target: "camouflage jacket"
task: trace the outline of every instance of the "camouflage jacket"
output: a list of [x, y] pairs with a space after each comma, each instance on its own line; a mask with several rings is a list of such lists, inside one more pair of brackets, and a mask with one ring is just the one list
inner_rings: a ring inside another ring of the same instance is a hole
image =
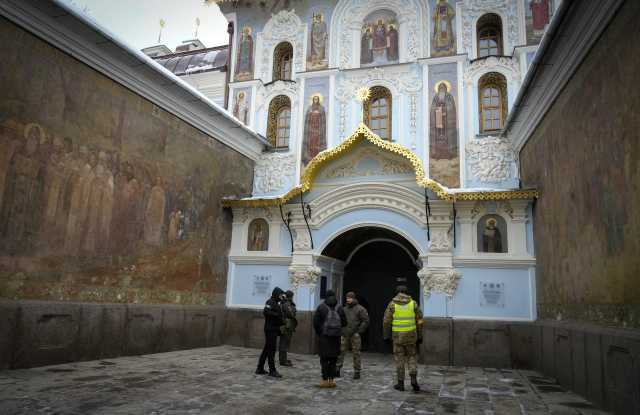
[[394, 311], [394, 305], [397, 304], [401, 305], [408, 304], [412, 299], [409, 295], [401, 293], [394, 297], [385, 310], [383, 321], [383, 335], [384, 339], [390, 339], [393, 335], [393, 342], [399, 344], [411, 344], [422, 338], [422, 323], [423, 316], [420, 308], [417, 302], [414, 301], [414, 309], [416, 320], [416, 324], [417, 330], [405, 333], [392, 333], [392, 326]]

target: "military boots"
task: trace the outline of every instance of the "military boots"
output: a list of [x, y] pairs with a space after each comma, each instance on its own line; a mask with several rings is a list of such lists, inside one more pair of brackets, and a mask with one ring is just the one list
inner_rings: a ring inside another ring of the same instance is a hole
[[418, 385], [417, 379], [417, 375], [413, 374], [415, 375], [410, 375], [411, 379], [411, 385], [413, 389], [414, 392], [419, 392], [420, 390], [419, 383]]
[[404, 385], [404, 380], [398, 380], [398, 382], [395, 386], [394, 384], [394, 389], [398, 390], [399, 391], [403, 391], [405, 390]]

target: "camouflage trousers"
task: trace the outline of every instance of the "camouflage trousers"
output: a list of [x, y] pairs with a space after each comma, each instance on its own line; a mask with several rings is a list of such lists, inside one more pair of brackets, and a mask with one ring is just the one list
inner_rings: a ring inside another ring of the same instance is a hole
[[353, 356], [353, 366], [355, 371], [361, 371], [361, 339], [360, 335], [356, 333], [350, 336], [341, 336], [341, 344], [340, 353], [338, 357], [337, 363], [337, 367], [340, 368], [343, 366], [345, 354], [349, 351], [349, 348], [351, 348]]
[[405, 377], [405, 367], [407, 367], [410, 375], [417, 375], [417, 355], [416, 344], [401, 344], [393, 343], [393, 351], [397, 374], [397, 381], [403, 381]]

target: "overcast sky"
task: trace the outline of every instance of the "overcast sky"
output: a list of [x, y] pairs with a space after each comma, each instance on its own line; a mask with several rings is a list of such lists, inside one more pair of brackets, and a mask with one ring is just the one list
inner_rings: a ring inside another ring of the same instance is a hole
[[160, 29], [159, 21], [163, 18], [166, 23], [162, 33], [161, 43], [166, 45], [172, 50], [183, 41], [194, 38], [196, 27], [196, 18], [200, 18], [200, 25], [198, 31], [198, 37], [208, 48], [228, 43], [227, 22], [216, 5], [206, 6], [202, 0], [61, 0], [66, 3], [71, 4], [87, 13], [96, 21], [134, 48], [140, 49], [157, 44], [158, 36]]

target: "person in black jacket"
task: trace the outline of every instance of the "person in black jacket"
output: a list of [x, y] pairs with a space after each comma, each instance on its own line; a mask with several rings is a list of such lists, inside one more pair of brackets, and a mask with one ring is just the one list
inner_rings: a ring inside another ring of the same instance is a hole
[[264, 330], [265, 334], [265, 344], [259, 359], [256, 374], [268, 374], [264, 369], [264, 362], [268, 360], [269, 370], [268, 375], [277, 378], [283, 377], [276, 371], [275, 360], [275, 355], [278, 337], [281, 332], [281, 328], [284, 324], [284, 315], [281, 304], [284, 294], [283, 290], [278, 287], [275, 287], [270, 298], [266, 302], [263, 313], [265, 318]]
[[[346, 316], [341, 306], [337, 305], [337, 299], [333, 290], [327, 290], [324, 302], [318, 306], [314, 314], [313, 321], [314, 329], [319, 339], [318, 347], [322, 372], [322, 380], [319, 387], [326, 388], [331, 388], [337, 386], [334, 380], [336, 373], [336, 364], [340, 349], [341, 330], [347, 325]], [[335, 320], [339, 317], [339, 322]]]

